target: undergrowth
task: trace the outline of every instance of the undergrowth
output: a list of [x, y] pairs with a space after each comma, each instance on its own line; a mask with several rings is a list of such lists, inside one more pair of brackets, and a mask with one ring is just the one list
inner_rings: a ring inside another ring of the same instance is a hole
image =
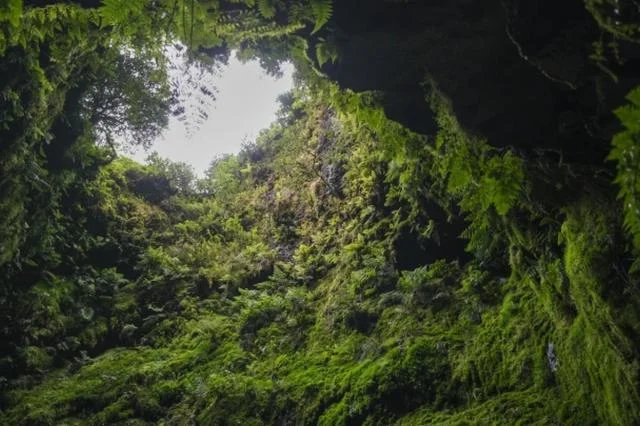
[[[112, 424], [136, 420], [136, 424], [510, 424], [633, 424], [639, 417], [637, 348], [638, 296], [636, 277], [624, 271], [628, 261], [620, 212], [614, 208], [609, 186], [590, 173], [556, 166], [563, 185], [549, 186], [536, 165], [513, 152], [497, 150], [460, 128], [447, 101], [432, 84], [426, 85], [441, 130], [434, 139], [416, 135], [385, 118], [372, 94], [356, 95], [330, 87], [314, 99], [301, 88], [278, 122], [238, 155], [215, 161], [204, 180], [186, 185], [160, 163], [145, 167], [120, 159], [102, 171], [86, 196], [96, 200], [90, 218], [100, 224], [88, 235], [90, 251], [128, 257], [92, 271], [95, 299], [86, 299], [85, 316], [70, 316], [68, 297], [89, 281], [86, 271], [73, 281], [59, 270], [32, 290], [42, 301], [42, 323], [34, 323], [33, 339], [17, 350], [31, 375], [11, 378], [1, 418], [7, 424]], [[464, 217], [467, 254], [447, 252], [439, 238], [457, 218]], [[51, 346], [69, 326], [78, 330], [76, 345], [61, 349]], [[590, 186], [581, 197], [564, 197], [579, 177]], [[409, 250], [425, 258], [415, 268], [400, 267]], [[396, 245], [402, 235], [413, 235], [412, 247]]]

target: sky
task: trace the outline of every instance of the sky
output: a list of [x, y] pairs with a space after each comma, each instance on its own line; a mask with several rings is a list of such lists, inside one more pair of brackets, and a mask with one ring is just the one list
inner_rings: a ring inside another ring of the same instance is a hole
[[141, 149], [128, 155], [141, 162], [152, 152], [157, 151], [161, 157], [190, 164], [198, 175], [202, 176], [210, 163], [216, 156], [227, 153], [238, 153], [244, 140], [253, 141], [262, 129], [266, 128], [275, 120], [278, 107], [277, 96], [292, 89], [293, 84], [292, 80], [293, 66], [289, 64], [283, 65], [284, 76], [279, 79], [266, 75], [257, 61], [242, 63], [233, 56], [229, 60], [229, 64], [221, 70], [220, 74], [209, 77], [217, 89], [216, 100], [210, 104], [213, 109], [207, 111], [208, 119], [200, 125], [199, 129], [190, 136], [183, 123], [171, 116], [168, 127], [160, 138], [156, 140], [147, 152]]

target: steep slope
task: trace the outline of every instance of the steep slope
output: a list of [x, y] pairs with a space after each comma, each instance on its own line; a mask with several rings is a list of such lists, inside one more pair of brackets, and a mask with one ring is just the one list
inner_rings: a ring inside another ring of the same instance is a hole
[[[97, 424], [369, 424], [597, 424], [636, 425], [640, 416], [639, 374], [640, 306], [638, 255], [640, 248], [639, 163], [640, 94], [636, 72], [640, 29], [635, 2], [589, 0], [564, 4], [543, 0], [476, 3], [463, 0], [447, 2], [289, 0], [175, 1], [128, 2], [10, 2], [0, 7], [0, 140], [0, 424]], [[115, 136], [127, 136], [142, 145], [160, 131], [170, 112], [181, 114], [178, 89], [170, 84], [160, 39], [180, 33], [186, 57], [208, 67], [237, 47], [244, 58], [257, 57], [273, 73], [282, 59], [294, 59], [299, 70], [298, 88], [284, 98], [279, 120], [239, 154], [215, 160], [205, 179], [195, 180], [188, 167], [155, 157], [147, 167], [114, 155]]]
[[[12, 381], [2, 421], [11, 424], [116, 424], [135, 419], [136, 424], [494, 424], [632, 424], [638, 416], [637, 372], [638, 298], [636, 277], [624, 275], [625, 262], [619, 212], [612, 208], [611, 189], [595, 170], [525, 163], [509, 152], [499, 152], [465, 134], [436, 90], [430, 96], [441, 128], [433, 143], [387, 120], [373, 98], [325, 88], [332, 97], [314, 101], [310, 93], [299, 92], [279, 121], [241, 154], [218, 160], [197, 191], [176, 189], [177, 174], [160, 161], [155, 170], [120, 160], [105, 169], [91, 187], [98, 210], [87, 215], [103, 225], [87, 231], [102, 253], [85, 261], [84, 272], [49, 274], [35, 290], [48, 310], [32, 328], [33, 342], [19, 350], [31, 374]], [[470, 255], [447, 243], [457, 226], [446, 221], [446, 211], [467, 217], [465, 233]], [[58, 338], [67, 342], [66, 353], [43, 337], [58, 323], [67, 325]], [[79, 304], [74, 291], [96, 295], [71, 319]], [[73, 338], [69, 326], [76, 323], [80, 334]], [[576, 184], [588, 188], [574, 197]], [[57, 367], [42, 377], [40, 372], [51, 366]]]

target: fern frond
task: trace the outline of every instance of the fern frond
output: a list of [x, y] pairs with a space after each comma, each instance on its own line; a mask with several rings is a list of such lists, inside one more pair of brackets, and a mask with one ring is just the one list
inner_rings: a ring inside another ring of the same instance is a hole
[[326, 63], [330, 61], [334, 63], [339, 60], [340, 54], [338, 48], [336, 44], [329, 41], [320, 41], [316, 46], [316, 56], [319, 66], [322, 67]]
[[617, 175], [615, 181], [620, 187], [619, 198], [623, 200], [624, 218], [624, 223], [626, 230], [632, 234], [635, 249], [640, 249], [640, 132], [640, 86], [627, 95], [629, 104], [618, 109], [614, 112], [625, 128], [625, 130], [615, 135], [612, 142], [613, 148], [608, 158], [617, 162]]
[[318, 32], [321, 28], [325, 26], [330, 19], [333, 13], [333, 0], [312, 0], [311, 5], [311, 9], [313, 17], [315, 21], [315, 25], [313, 30], [311, 34]]
[[134, 2], [126, 0], [104, 0], [99, 10], [103, 21], [103, 26], [118, 25], [129, 19], [133, 16], [137, 16], [143, 13], [146, 1], [138, 1]]
[[19, 0], [7, 0], [2, 7], [0, 5], [0, 22], [4, 22], [8, 23], [11, 27], [15, 28], [19, 27], [21, 18], [23, 11], [23, 2]]
[[257, 6], [258, 10], [263, 17], [268, 19], [274, 17], [276, 12], [276, 9], [274, 0], [257, 0]]

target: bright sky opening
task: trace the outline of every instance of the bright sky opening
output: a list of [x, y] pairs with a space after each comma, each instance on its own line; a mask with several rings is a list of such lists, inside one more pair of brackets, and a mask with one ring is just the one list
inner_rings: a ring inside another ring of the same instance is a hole
[[213, 80], [217, 90], [216, 99], [212, 104], [213, 110], [207, 111], [208, 119], [200, 124], [198, 130], [189, 135], [183, 123], [174, 117], [170, 118], [168, 127], [160, 138], [154, 142], [148, 151], [140, 150], [130, 155], [141, 163], [152, 151], [157, 151], [160, 156], [178, 162], [183, 162], [192, 166], [197, 174], [202, 176], [213, 159], [222, 154], [239, 152], [244, 141], [253, 141], [262, 129], [266, 128], [275, 120], [278, 107], [277, 97], [293, 88], [293, 67], [290, 63], [282, 66], [284, 75], [278, 79], [266, 74], [257, 61], [242, 63], [232, 55], [229, 62]]

